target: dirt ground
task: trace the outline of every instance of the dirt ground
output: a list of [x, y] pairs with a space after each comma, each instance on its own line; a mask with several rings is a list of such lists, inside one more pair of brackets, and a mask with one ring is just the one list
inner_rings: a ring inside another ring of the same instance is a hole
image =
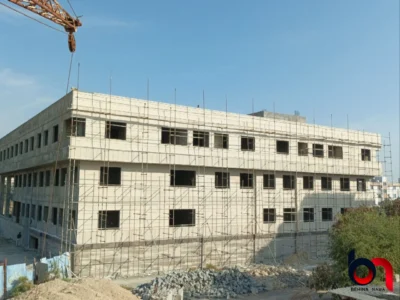
[[121, 300], [138, 300], [138, 298], [131, 293], [131, 291], [125, 289], [114, 283], [110, 280], [103, 279], [99, 280], [86, 278], [88, 279], [79, 279], [68, 282], [59, 279], [47, 282], [36, 286], [31, 290], [18, 297], [12, 299], [21, 300], [87, 300], [91, 299], [104, 300], [112, 300], [116, 299]]

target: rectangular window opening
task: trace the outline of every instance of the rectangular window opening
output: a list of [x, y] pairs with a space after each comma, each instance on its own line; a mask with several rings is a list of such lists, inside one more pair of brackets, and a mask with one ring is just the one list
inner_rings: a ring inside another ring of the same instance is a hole
[[308, 143], [300, 142], [298, 142], [298, 155], [301, 156], [308, 156]]
[[276, 210], [273, 208], [264, 208], [263, 211], [263, 222], [266, 223], [275, 223], [276, 221]]
[[253, 174], [249, 173], [240, 173], [240, 188], [253, 188]]
[[57, 221], [58, 217], [57, 213], [57, 209], [58, 208], [54, 207], [52, 209], [52, 221], [53, 225], [57, 225]]
[[47, 146], [49, 141], [49, 131], [47, 130], [45, 131], [44, 132], [44, 146]]
[[74, 117], [74, 118], [67, 119], [65, 122], [66, 134], [67, 136], [84, 137], [85, 137], [86, 129], [86, 119], [82, 118], [78, 118]]
[[331, 158], [343, 159], [343, 148], [340, 146], [328, 146], [328, 157]]
[[371, 161], [371, 153], [370, 149], [361, 149], [361, 155], [362, 161]]
[[209, 132], [197, 131], [193, 131], [193, 146], [204, 147], [209, 147]]
[[106, 138], [111, 139], [127, 140], [126, 139], [126, 130], [127, 126], [126, 123], [116, 122], [106, 121]]
[[314, 222], [314, 208], [303, 208], [303, 221], [306, 222]]
[[263, 188], [266, 189], [274, 189], [275, 187], [275, 175], [273, 174], [264, 174], [263, 177]]
[[366, 191], [366, 183], [365, 179], [359, 178], [357, 180], [357, 191]]
[[195, 209], [176, 209], [174, 210], [169, 210], [169, 226], [172, 227], [193, 226], [195, 226]]
[[119, 210], [115, 210], [113, 211], [99, 211], [98, 214], [98, 229], [103, 229], [101, 230], [108, 229], [119, 229], [120, 227], [120, 212]]
[[230, 174], [226, 172], [215, 172], [215, 187], [218, 188], [229, 188], [230, 186]]
[[340, 178], [340, 190], [343, 191], [350, 191], [350, 179], [348, 178]]
[[321, 189], [324, 190], [332, 190], [332, 178], [328, 177], [321, 177]]
[[322, 208], [322, 221], [332, 221], [333, 219], [332, 208]]
[[170, 173], [170, 185], [173, 186], [187, 186], [192, 187], [196, 186], [196, 173], [195, 171], [177, 170], [171, 170]]
[[324, 157], [324, 148], [323, 144], [313, 144], [313, 156], [316, 157]]
[[188, 136], [188, 132], [186, 129], [182, 129], [172, 128], [163, 127], [162, 130], [161, 143], [164, 144], [183, 145], [187, 145]]
[[296, 213], [295, 208], [284, 208], [283, 211], [283, 221], [286, 223], [295, 222], [296, 220]]
[[246, 137], [242, 136], [241, 139], [241, 150], [244, 151], [255, 151], [255, 138], [253, 137]]
[[291, 175], [283, 175], [283, 188], [286, 189], [295, 189], [295, 176]]
[[303, 176], [303, 189], [313, 190], [314, 189], [313, 184], [313, 176]]
[[215, 148], [224, 149], [228, 149], [229, 145], [229, 135], [227, 134], [215, 133], [214, 136], [214, 146]]
[[101, 167], [100, 172], [100, 185], [121, 185], [121, 168], [115, 167]]
[[60, 126], [57, 125], [53, 126], [53, 143], [54, 143], [58, 142], [59, 138], [59, 127]]

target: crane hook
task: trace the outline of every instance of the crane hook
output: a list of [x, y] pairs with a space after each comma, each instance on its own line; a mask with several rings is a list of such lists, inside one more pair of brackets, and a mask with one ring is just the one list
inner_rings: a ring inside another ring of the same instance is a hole
[[74, 36], [72, 32], [69, 32], [68, 37], [68, 43], [69, 49], [71, 53], [75, 52], [76, 48], [76, 41]]

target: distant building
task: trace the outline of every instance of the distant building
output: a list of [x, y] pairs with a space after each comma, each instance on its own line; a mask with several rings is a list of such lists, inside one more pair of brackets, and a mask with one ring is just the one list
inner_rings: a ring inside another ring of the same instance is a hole
[[375, 200], [375, 204], [378, 205], [378, 203], [387, 199], [392, 200], [396, 199], [400, 197], [400, 182], [398, 183], [392, 183], [388, 182], [386, 177], [375, 177], [370, 181], [369, 186], [370, 190], [372, 190], [374, 194]]

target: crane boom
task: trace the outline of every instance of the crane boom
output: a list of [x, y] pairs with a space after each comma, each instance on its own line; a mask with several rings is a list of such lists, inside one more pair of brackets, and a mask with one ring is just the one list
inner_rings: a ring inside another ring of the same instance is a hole
[[69, 49], [71, 52], [75, 52], [76, 46], [75, 39], [73, 33], [76, 32], [78, 27], [82, 26], [82, 24], [78, 18], [74, 18], [59, 4], [57, 0], [7, 0], [19, 6], [43, 17], [59, 25], [63, 26], [65, 30], [69, 35], [68, 39]]

